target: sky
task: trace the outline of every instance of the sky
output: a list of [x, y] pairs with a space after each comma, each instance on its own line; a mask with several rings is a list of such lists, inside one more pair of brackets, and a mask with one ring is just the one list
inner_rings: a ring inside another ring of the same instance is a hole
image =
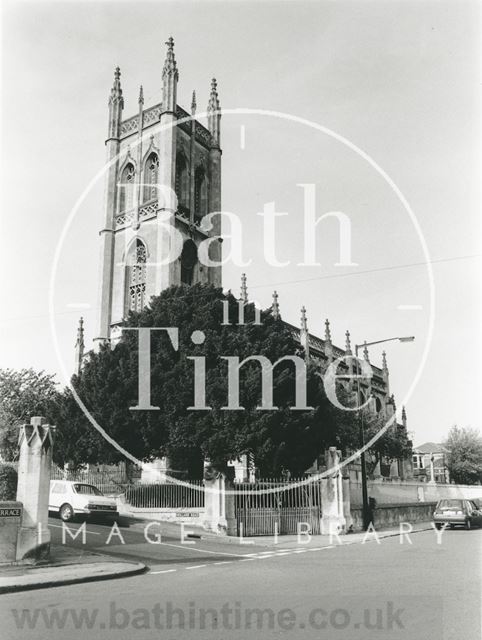
[[[412, 2], [139, 2], [3, 2], [1, 82], [2, 94], [2, 311], [0, 345], [0, 368], [30, 367], [55, 373], [64, 384], [51, 330], [53, 325], [65, 368], [72, 371], [76, 328], [80, 314], [85, 318], [88, 347], [95, 334], [98, 287], [99, 230], [102, 225], [103, 180], [93, 183], [59, 246], [69, 214], [104, 163], [108, 97], [116, 65], [121, 67], [126, 117], [136, 114], [139, 85], [143, 83], [146, 108], [161, 101], [161, 75], [167, 37], [173, 35], [179, 72], [178, 103], [188, 109], [195, 88], [199, 112], [207, 105], [211, 77], [217, 77], [222, 109], [223, 210], [236, 213], [242, 221], [243, 256], [252, 263], [244, 267], [229, 263], [224, 267], [223, 286], [238, 292], [241, 272], [246, 271], [250, 297], [269, 307], [273, 288], [278, 291], [283, 319], [298, 325], [301, 305], [306, 307], [310, 332], [323, 336], [325, 318], [330, 319], [333, 342], [343, 347], [347, 328], [354, 343], [415, 334], [414, 344], [386, 344], [391, 388], [399, 404], [406, 400], [408, 427], [416, 444], [442, 440], [452, 424], [480, 428], [480, 245], [479, 10], [476, 2], [423, 2]], [[317, 217], [329, 211], [342, 211], [351, 219], [353, 267], [337, 266], [339, 242], [335, 221], [321, 222], [315, 233], [319, 266], [302, 266], [305, 237], [302, 184], [315, 184]], [[263, 254], [262, 209], [269, 201], [286, 214], [276, 222], [276, 253], [284, 267], [269, 266]], [[424, 242], [431, 257], [435, 300], [433, 333], [430, 329], [430, 273], [425, 263]], [[413, 210], [415, 223], [382, 174], [389, 176]], [[380, 364], [382, 347], [369, 350], [373, 363]], [[357, 148], [373, 160], [372, 166], [353, 149]], [[57, 271], [52, 275], [53, 257], [59, 251]], [[49, 296], [55, 309], [52, 323], [49, 316]], [[405, 398], [415, 379], [412, 396]]]

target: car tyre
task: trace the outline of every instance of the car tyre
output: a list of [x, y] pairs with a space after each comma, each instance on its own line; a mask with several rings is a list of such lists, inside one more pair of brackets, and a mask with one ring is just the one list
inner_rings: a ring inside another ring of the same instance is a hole
[[464, 525], [466, 530], [470, 530], [471, 528], [471, 523], [470, 519], [468, 519], [465, 521], [465, 525]]
[[73, 508], [69, 503], [65, 503], [60, 507], [59, 511], [59, 515], [62, 521], [67, 522], [72, 521], [74, 517], [74, 512]]
[[442, 528], [442, 524], [440, 523], [435, 523], [435, 526], [437, 530], [443, 529]]

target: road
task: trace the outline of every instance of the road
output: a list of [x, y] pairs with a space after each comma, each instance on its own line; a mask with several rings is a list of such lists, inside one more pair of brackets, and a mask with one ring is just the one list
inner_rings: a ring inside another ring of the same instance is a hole
[[[481, 550], [482, 531], [447, 530], [442, 537], [442, 544], [438, 545], [433, 530], [412, 534], [412, 545], [395, 537], [365, 544], [335, 545], [323, 549], [319, 547], [266, 550], [197, 539], [191, 550], [168, 537], [162, 545], [148, 545], [140, 540], [143, 531], [131, 528], [124, 531], [126, 543], [120, 551], [125, 557], [150, 558], [151, 572], [130, 578], [11, 594], [1, 596], [2, 638], [38, 640], [44, 638], [140, 640], [157, 637], [172, 640], [236, 640], [286, 638], [300, 640], [374, 640], [414, 640], [430, 638], [475, 640], [480, 638]], [[105, 551], [101, 537], [106, 528], [96, 528], [89, 545]], [[31, 629], [26, 621], [19, 622], [23, 609], [37, 618]], [[119, 554], [117, 544], [108, 551]]]

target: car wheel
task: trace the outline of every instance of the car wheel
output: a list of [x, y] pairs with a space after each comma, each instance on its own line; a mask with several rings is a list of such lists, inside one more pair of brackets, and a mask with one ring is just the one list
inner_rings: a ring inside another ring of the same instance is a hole
[[442, 528], [442, 524], [440, 523], [435, 523], [435, 526], [437, 530], [443, 529]]
[[62, 521], [67, 522], [71, 521], [73, 519], [74, 515], [74, 511], [71, 505], [67, 503], [66, 503], [61, 506], [61, 507], [59, 511], [59, 514]]
[[467, 519], [465, 523], [465, 528], [466, 530], [470, 530], [471, 528], [471, 523], [470, 519]]

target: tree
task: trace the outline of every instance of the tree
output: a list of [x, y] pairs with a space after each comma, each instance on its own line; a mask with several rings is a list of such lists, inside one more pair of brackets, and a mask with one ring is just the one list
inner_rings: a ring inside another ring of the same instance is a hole
[[460, 428], [455, 425], [450, 430], [444, 445], [447, 451], [447, 465], [451, 479], [457, 483], [464, 484], [478, 484], [482, 482], [482, 436], [477, 430], [469, 428]]
[[18, 428], [21, 424], [29, 422], [32, 416], [43, 416], [54, 425], [53, 418], [56, 414], [56, 404], [58, 400], [57, 384], [54, 380], [54, 375], [47, 374], [43, 371], [37, 372], [32, 369], [24, 369], [17, 371], [10, 369], [0, 369], [0, 454], [6, 461], [15, 459], [17, 455]]
[[[370, 475], [380, 461], [385, 457], [391, 462], [398, 459], [403, 459], [412, 454], [412, 443], [408, 436], [406, 429], [401, 425], [394, 423], [378, 438], [368, 450], [371, 455], [372, 459], [371, 463], [367, 462], [368, 472]], [[367, 442], [375, 435], [381, 431], [385, 424], [385, 419], [368, 415], [365, 417], [365, 427], [364, 431], [365, 441]]]
[[[207, 457], [216, 469], [227, 471], [227, 461], [252, 452], [263, 474], [276, 475], [285, 467], [294, 475], [300, 475], [326, 447], [331, 445], [344, 446], [355, 432], [353, 414], [334, 407], [326, 397], [321, 379], [314, 366], [309, 366], [307, 373], [307, 400], [313, 410], [294, 410], [296, 373], [292, 362], [282, 361], [273, 371], [273, 399], [276, 410], [264, 411], [257, 408], [261, 400], [261, 369], [258, 362], [251, 361], [243, 365], [240, 374], [240, 410], [226, 410], [228, 395], [226, 356], [237, 356], [241, 360], [254, 355], [266, 356], [272, 364], [283, 356], [304, 355], [288, 326], [266, 311], [261, 314], [261, 325], [254, 324], [254, 307], [250, 304], [245, 312], [247, 324], [238, 326], [238, 300], [211, 285], [199, 285], [171, 287], [152, 299], [148, 307], [138, 314], [131, 313], [125, 324], [129, 327], [179, 327], [179, 349], [174, 350], [166, 331], [151, 331], [151, 402], [158, 410], [138, 411], [130, 409], [138, 404], [138, 331], [126, 331], [114, 349], [104, 347], [90, 355], [79, 378], [73, 377], [74, 387], [94, 417], [120, 445], [142, 460], [167, 455], [180, 466], [188, 460], [200, 470], [200, 460]], [[81, 462], [115, 462], [122, 457], [93, 430], [69, 393], [62, 397], [62, 441], [67, 443], [69, 458]], [[194, 365], [192, 357], [204, 356], [206, 370], [205, 401], [210, 410], [193, 410], [194, 398]], [[206, 339], [200, 344], [193, 344], [193, 331], [202, 331]], [[224, 322], [224, 303], [227, 303], [229, 324]]]

